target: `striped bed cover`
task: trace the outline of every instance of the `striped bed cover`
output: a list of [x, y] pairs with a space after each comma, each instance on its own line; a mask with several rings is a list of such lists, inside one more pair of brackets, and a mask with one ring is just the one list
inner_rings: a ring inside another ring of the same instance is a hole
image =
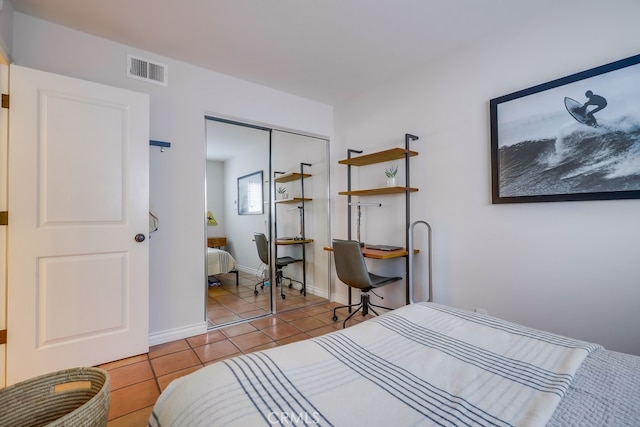
[[172, 382], [159, 398], [149, 420], [149, 426], [224, 426], [289, 425], [380, 426], [439, 425], [544, 426], [549, 422], [556, 408], [569, 389], [574, 375], [589, 354], [603, 349], [599, 346], [524, 327], [494, 318], [431, 303], [420, 303], [398, 309], [366, 322], [316, 338], [221, 361]]
[[234, 258], [226, 251], [215, 248], [207, 248], [207, 276], [228, 273], [236, 269], [236, 262]]

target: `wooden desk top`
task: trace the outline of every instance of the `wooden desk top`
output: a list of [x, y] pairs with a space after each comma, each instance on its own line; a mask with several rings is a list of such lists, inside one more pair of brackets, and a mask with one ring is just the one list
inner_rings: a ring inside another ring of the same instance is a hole
[[275, 242], [276, 245], [294, 245], [313, 242], [313, 239], [303, 239], [305, 240], [299, 239], [288, 239], [284, 240], [280, 239], [276, 239]]
[[[394, 258], [403, 257], [408, 255], [408, 251], [404, 248], [398, 250], [388, 251], [378, 250], [365, 247], [362, 250], [364, 257], [376, 259], [387, 259]], [[418, 252], [417, 250], [414, 250], [414, 254]]]
[[[377, 250], [365, 247], [362, 247], [363, 256], [367, 258], [378, 259], [389, 259], [407, 256], [409, 252], [404, 248], [393, 251], [387, 251]], [[324, 247], [324, 250], [329, 251], [333, 251], [333, 248], [329, 247]], [[420, 253], [418, 249], [414, 249], [414, 254]]]

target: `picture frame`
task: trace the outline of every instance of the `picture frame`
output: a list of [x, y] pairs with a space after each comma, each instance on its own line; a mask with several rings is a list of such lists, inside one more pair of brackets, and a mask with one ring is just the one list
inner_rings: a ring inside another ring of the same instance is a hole
[[492, 204], [509, 203], [595, 200], [640, 199], [640, 54], [522, 90], [490, 100]]
[[259, 215], [264, 213], [263, 182], [263, 171], [261, 170], [237, 178], [237, 184], [238, 198], [237, 202], [238, 210], [238, 215]]

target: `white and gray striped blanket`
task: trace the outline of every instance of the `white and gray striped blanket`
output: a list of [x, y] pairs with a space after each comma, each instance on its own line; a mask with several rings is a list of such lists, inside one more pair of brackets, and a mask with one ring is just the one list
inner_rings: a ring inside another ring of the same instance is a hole
[[211, 365], [172, 383], [159, 397], [150, 419], [150, 426], [231, 426], [283, 425], [386, 426], [436, 425], [451, 426], [544, 426], [567, 391], [575, 373], [586, 356], [599, 346], [531, 329], [490, 317], [435, 304], [423, 303], [404, 307], [358, 325], [320, 337], [230, 359]]
[[236, 269], [236, 262], [234, 258], [226, 251], [215, 248], [207, 248], [207, 276], [228, 273]]

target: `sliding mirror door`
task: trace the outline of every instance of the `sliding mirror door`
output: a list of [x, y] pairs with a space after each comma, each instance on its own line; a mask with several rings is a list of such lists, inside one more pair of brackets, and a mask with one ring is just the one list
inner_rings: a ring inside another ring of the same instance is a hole
[[207, 118], [206, 122], [207, 152], [206, 181], [206, 235], [207, 239], [206, 258], [206, 308], [207, 318], [210, 328], [272, 313], [271, 295], [264, 292], [254, 296], [254, 286], [266, 273], [264, 264], [259, 259], [254, 238], [254, 232], [269, 234], [269, 187], [265, 182], [269, 177], [270, 130]]
[[[206, 285], [207, 317], [210, 327], [239, 322], [277, 312], [329, 302], [329, 285], [328, 254], [322, 248], [330, 246], [329, 213], [329, 146], [327, 140], [208, 117], [205, 121], [207, 141], [206, 196]], [[269, 259], [290, 257], [296, 262], [283, 266], [276, 262], [272, 268], [260, 258], [253, 233], [264, 233], [269, 243]]]
[[276, 290], [275, 300], [278, 312], [327, 302], [329, 298], [329, 288], [328, 253], [322, 248], [330, 246], [329, 219], [329, 189], [328, 140], [274, 130], [272, 134], [272, 154], [273, 176], [271, 177], [272, 191], [275, 197], [272, 216], [274, 224], [273, 233], [277, 257], [283, 257], [296, 261], [282, 267], [282, 286]]

